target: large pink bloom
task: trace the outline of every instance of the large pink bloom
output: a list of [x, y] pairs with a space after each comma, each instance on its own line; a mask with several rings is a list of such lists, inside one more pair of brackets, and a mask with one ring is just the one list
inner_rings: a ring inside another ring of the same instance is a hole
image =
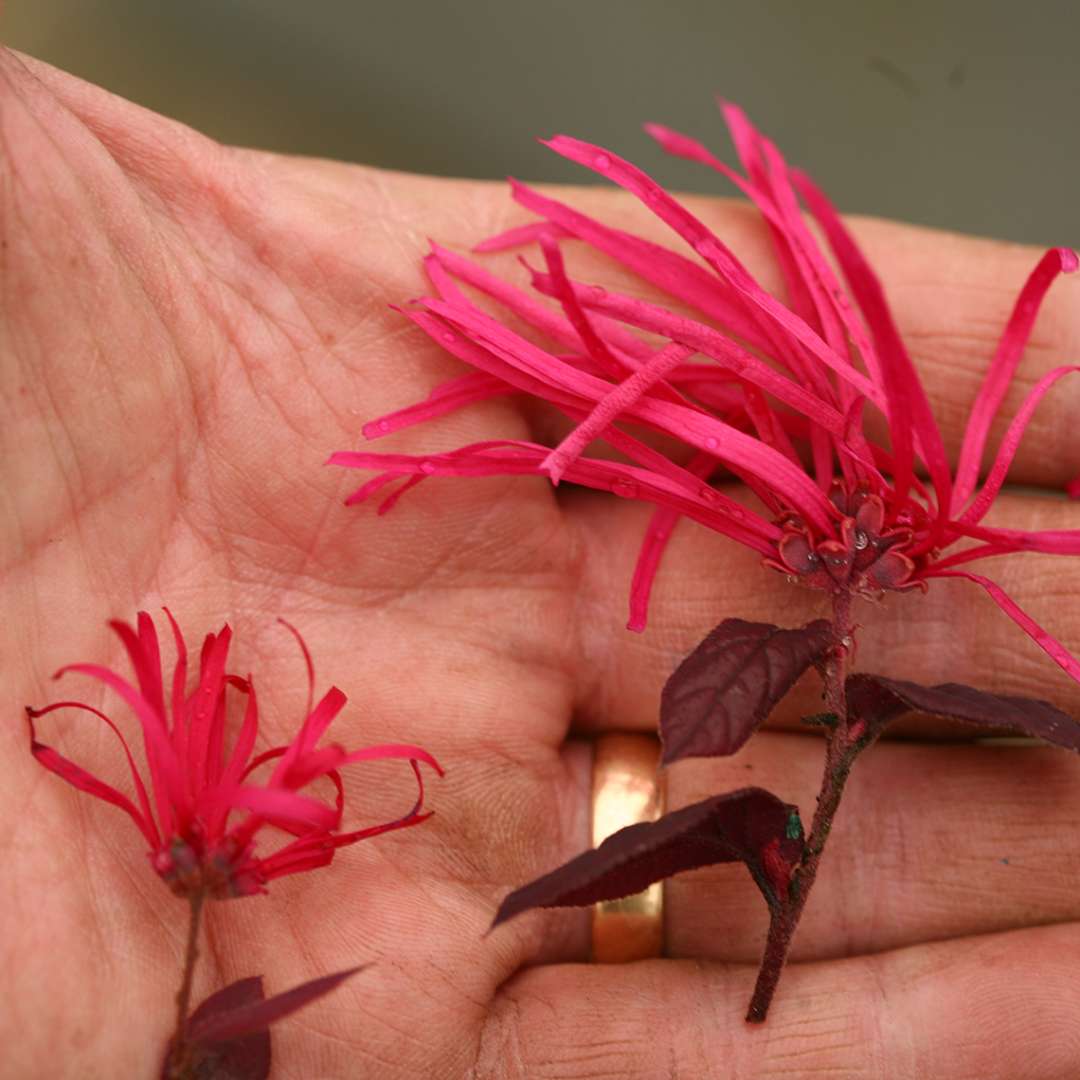
[[[560, 135], [546, 145], [633, 193], [681, 241], [681, 253], [603, 224], [514, 181], [514, 198], [543, 219], [480, 244], [480, 252], [536, 241], [546, 266], [531, 273], [533, 290], [558, 302], [553, 308], [451, 251], [436, 246], [425, 263], [436, 294], [418, 301], [404, 313], [450, 352], [477, 370], [438, 387], [426, 401], [366, 424], [364, 434], [371, 439], [500, 394], [520, 392], [548, 401], [576, 423], [556, 448], [512, 440], [474, 444], [449, 453], [421, 456], [348, 451], [332, 455], [332, 464], [381, 471], [348, 500], [360, 502], [402, 477], [380, 509], [428, 475], [543, 474], [656, 504], [631, 588], [631, 629], [643, 629], [651, 584], [673, 525], [684, 515], [761, 553], [767, 564], [818, 588], [870, 593], [921, 586], [934, 577], [963, 577], [978, 584], [1068, 672], [1080, 680], [1080, 665], [991, 581], [964, 568], [975, 560], [1017, 551], [1080, 554], [1080, 531], [1020, 532], [981, 524], [1001, 488], [1031, 414], [1048, 390], [1078, 366], [1059, 366], [1042, 376], [1015, 416], [980, 487], [979, 472], [989, 430], [1016, 370], [1043, 297], [1058, 273], [1078, 269], [1076, 252], [1052, 248], [1035, 267], [1016, 302], [971, 413], [955, 474], [951, 469], [928, 399], [896, 328], [879, 281], [827, 198], [731, 105], [722, 106], [746, 175], [737, 174], [694, 140], [652, 124], [647, 130], [667, 151], [708, 165], [733, 182], [765, 216], [786, 288], [786, 303], [764, 290], [720, 238], [637, 167], [598, 147]], [[581, 240], [701, 316], [693, 319], [659, 305], [567, 277], [560, 246]], [[709, 480], [721, 467], [745, 481], [763, 508], [757, 512], [721, 493]], [[631, 433], [632, 426], [673, 436], [692, 451], [685, 464], [657, 451]], [[488, 312], [493, 301], [553, 342], [543, 348]], [[863, 428], [866, 409], [879, 409], [888, 419], [889, 447], [874, 444]], [[807, 224], [800, 198], [828, 242], [846, 290]], [[595, 440], [618, 450], [619, 461], [583, 455]], [[486, 297], [480, 307], [460, 286]]]
[[[149, 795], [124, 736], [110, 718], [94, 707], [74, 701], [57, 702], [39, 710], [28, 708], [32, 753], [41, 764], [77, 788], [126, 811], [147, 841], [154, 870], [181, 896], [200, 890], [219, 898], [264, 892], [268, 880], [330, 864], [337, 848], [385, 832], [425, 821], [420, 761], [443, 774], [437, 760], [417, 745], [389, 744], [351, 751], [335, 744], [318, 746], [327, 728], [346, 703], [346, 695], [333, 686], [312, 709], [313, 670], [309, 654], [295, 630], [309, 673], [309, 699], [306, 717], [292, 742], [253, 755], [258, 729], [258, 711], [253, 681], [226, 672], [231, 628], [206, 636], [201, 652], [197, 685], [187, 693], [187, 650], [178, 626], [166, 609], [178, 652], [168, 695], [163, 682], [159, 643], [152, 619], [140, 611], [136, 629], [123, 622], [110, 623], [124, 645], [136, 674], [138, 688], [108, 668], [93, 664], [73, 664], [56, 673], [79, 672], [101, 680], [128, 705], [141, 725], [149, 780]], [[37, 740], [33, 720], [61, 708], [74, 708], [96, 715], [118, 736], [130, 769], [137, 802]], [[352, 831], [341, 831], [345, 795], [338, 770], [344, 765], [383, 758], [408, 759], [420, 789], [414, 806], [407, 814], [392, 821]], [[231, 747], [226, 745], [227, 691], [229, 687], [247, 698], [243, 718]], [[256, 854], [256, 836], [270, 825], [294, 837], [270, 854]], [[333, 804], [299, 791], [324, 776], [336, 792]], [[268, 777], [259, 783], [250, 778], [256, 768], [277, 761]]]

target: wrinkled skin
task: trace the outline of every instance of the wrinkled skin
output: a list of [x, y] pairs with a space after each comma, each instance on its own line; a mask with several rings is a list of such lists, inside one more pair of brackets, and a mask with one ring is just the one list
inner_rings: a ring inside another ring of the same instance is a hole
[[[765, 915], [743, 868], [727, 865], [668, 885], [668, 958], [624, 968], [587, 966], [584, 912], [533, 913], [482, 937], [503, 894], [587, 846], [589, 734], [653, 727], [663, 678], [722, 616], [795, 622], [820, 614], [821, 594], [793, 588], [736, 547], [690, 524], [679, 530], [659, 577], [647, 633], [624, 631], [628, 580], [648, 508], [531, 479], [428, 482], [384, 518], [340, 503], [361, 477], [321, 466], [329, 452], [357, 445], [362, 420], [417, 399], [457, 366], [389, 307], [424, 290], [419, 264], [427, 236], [463, 246], [521, 220], [502, 185], [438, 180], [227, 149], [46, 67], [7, 53], [0, 64], [0, 543], [6, 724], [1, 726], [0, 1074], [21, 1077], [152, 1077], [169, 1032], [185, 931], [184, 908], [150, 872], [137, 832], [120, 813], [75, 792], [31, 761], [21, 707], [72, 695], [103, 704], [95, 686], [48, 680], [62, 662], [123, 662], [103, 620], [169, 604], [191, 638], [229, 621], [237, 632], [236, 659], [260, 684], [267, 744], [288, 738], [304, 708], [304, 668], [278, 614], [300, 627], [315, 655], [320, 689], [334, 680], [351, 698], [331, 735], [350, 746], [392, 738], [423, 743], [449, 770], [431, 789], [432, 822], [343, 851], [331, 868], [275, 883], [270, 896], [211, 905], [196, 997], [239, 977], [262, 972], [270, 993], [342, 966], [372, 964], [338, 992], [275, 1028], [275, 1077], [371, 1077], [379, 1080], [820, 1076], [1009, 1080], [1079, 1076], [1080, 760], [1057, 750], [934, 743], [932, 728], [877, 746], [857, 768], [777, 1001], [765, 1027], [743, 1025]], [[993, 342], [1036, 251], [864, 220], [854, 227], [882, 273], [953, 450]], [[958, 679], [1001, 692], [1041, 695], [1080, 715], [1080, 692], [976, 590], [950, 582], [860, 608], [859, 668], [927, 682]], [[761, 734], [731, 761], [683, 762], [669, 772], [670, 807], [753, 782], [811, 810], [820, 772], [820, 738], [780, 726]], [[1062, 558], [998, 559], [990, 571], [1073, 651], [1080, 649], [1080, 565]], [[1068, 385], [1039, 412], [1014, 474], [1027, 485], [1060, 485], [1080, 468], [1080, 393]], [[410, 451], [546, 429], [548, 421], [503, 398], [385, 444]], [[1080, 280], [1064, 280], [1049, 296], [1023, 376], [1080, 356]], [[121, 785], [116, 744], [87, 717], [61, 713], [42, 722], [42, 738]], [[413, 792], [404, 766], [387, 762], [346, 777], [358, 822], [405, 810]], [[698, 207], [767, 282], [775, 282], [761, 225], [738, 203], [698, 201]], [[993, 520], [1019, 527], [1080, 528], [1080, 506], [1031, 494], [1003, 497]], [[642, 220], [627, 198], [595, 189], [572, 197], [614, 223]], [[811, 686], [785, 712], [816, 705]]]

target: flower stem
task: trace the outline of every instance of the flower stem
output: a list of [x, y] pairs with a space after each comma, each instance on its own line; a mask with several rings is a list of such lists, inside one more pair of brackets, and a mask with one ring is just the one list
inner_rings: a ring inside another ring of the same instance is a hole
[[823, 778], [815, 812], [802, 860], [794, 873], [786, 897], [778, 899], [771, 907], [770, 926], [764, 954], [746, 1019], [756, 1023], [764, 1021], [788, 955], [790, 945], [812, 887], [852, 764], [865, 745], [859, 723], [851, 724], [847, 713], [845, 689], [847, 658], [851, 647], [850, 594], [845, 593], [834, 596], [834, 633], [836, 646], [824, 667], [824, 695], [828, 708], [836, 717], [836, 725], [828, 734]]
[[200, 888], [189, 896], [190, 906], [189, 926], [182, 981], [176, 996], [177, 1008], [176, 1029], [171, 1044], [170, 1080], [187, 1080], [190, 1064], [190, 1049], [186, 1039], [188, 1015], [195, 966], [198, 958], [198, 937], [205, 894]]

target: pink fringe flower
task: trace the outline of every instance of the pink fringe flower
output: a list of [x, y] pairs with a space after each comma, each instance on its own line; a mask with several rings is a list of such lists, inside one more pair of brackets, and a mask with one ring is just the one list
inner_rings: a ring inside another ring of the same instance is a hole
[[[643, 630], [651, 585], [673, 526], [686, 516], [761, 553], [766, 564], [813, 587], [866, 594], [922, 587], [933, 577], [963, 577], [979, 585], [1065, 670], [1080, 680], [1080, 664], [991, 581], [965, 568], [975, 560], [1020, 551], [1080, 554], [1080, 531], [1015, 531], [981, 524], [1000, 490], [1032, 413], [1049, 389], [1080, 366], [1058, 366], [1041, 377], [1013, 418], [982, 486], [977, 482], [989, 431], [1019, 363], [1043, 297], [1057, 276], [1080, 266], [1076, 252], [1058, 247], [1045, 253], [1020, 293], [971, 412], [955, 473], [951, 469], [931, 406], [894, 323], [881, 284], [827, 197], [731, 104], [721, 106], [746, 175], [738, 174], [694, 140], [654, 124], [646, 128], [666, 151], [707, 165], [734, 183], [760, 210], [768, 226], [788, 297], [786, 304], [764, 290], [721, 239], [640, 169], [602, 148], [559, 135], [547, 146], [634, 194], [689, 249], [681, 254], [596, 220], [512, 180], [513, 198], [543, 219], [479, 244], [478, 252], [537, 242], [546, 266], [531, 272], [533, 290], [558, 303], [552, 308], [459, 255], [435, 245], [425, 264], [435, 291], [404, 312], [434, 340], [477, 370], [439, 386], [427, 400], [366, 424], [363, 434], [372, 439], [502, 394], [521, 392], [548, 402], [575, 422], [572, 432], [555, 448], [517, 440], [477, 443], [446, 453], [421, 456], [347, 451], [332, 455], [330, 464], [381, 471], [347, 500], [359, 503], [404, 477], [379, 508], [387, 511], [402, 493], [429, 475], [542, 474], [657, 505], [645, 536], [631, 590], [629, 628]], [[560, 246], [572, 238], [600, 251], [701, 318], [595, 285], [569, 279]], [[467, 286], [552, 340], [542, 349], [473, 302], [459, 286]], [[709, 480], [721, 467], [745, 482], [764, 510], [757, 512], [723, 494]], [[627, 429], [631, 425], [674, 437], [692, 452], [685, 465], [650, 447]], [[862, 415], [870, 405], [888, 419], [888, 450], [865, 434]], [[846, 290], [807, 224], [800, 196], [846, 281]], [[619, 451], [620, 461], [583, 455], [598, 440]]]
[[[333, 686], [312, 709], [314, 673], [309, 653], [297, 630], [284, 623], [298, 639], [308, 671], [309, 697], [306, 717], [293, 741], [252, 756], [258, 732], [258, 712], [254, 683], [225, 671], [232, 632], [226, 624], [218, 634], [208, 634], [202, 646], [197, 686], [187, 694], [187, 650], [178, 626], [166, 608], [178, 653], [167, 698], [157, 632], [149, 615], [140, 611], [136, 629], [121, 621], [111, 622], [131, 661], [139, 688], [108, 668], [94, 664], [71, 664], [56, 673], [78, 672], [100, 680], [127, 704], [141, 725], [150, 793], [123, 735], [106, 713], [78, 701], [61, 701], [40, 709], [27, 708], [31, 732], [31, 751], [39, 763], [80, 790], [122, 809], [134, 822], [149, 845], [152, 866], [175, 893], [186, 896], [198, 893], [220, 898], [265, 892], [269, 880], [330, 864], [338, 848], [378, 834], [419, 824], [431, 815], [423, 810], [421, 762], [443, 775], [437, 760], [419, 746], [391, 743], [349, 752], [337, 744], [319, 746], [320, 739], [348, 699]], [[102, 719], [119, 739], [130, 769], [137, 803], [36, 739], [33, 720], [64, 707], [78, 709]], [[341, 831], [345, 797], [339, 771], [342, 766], [384, 758], [408, 759], [420, 788], [414, 807], [402, 818], [354, 831]], [[227, 688], [247, 697], [242, 722], [230, 749], [226, 748]], [[294, 838], [272, 854], [256, 855], [255, 838], [268, 825], [284, 831]], [[337, 792], [333, 804], [299, 791], [323, 776]], [[277, 762], [268, 778], [260, 784], [249, 779], [256, 769], [272, 761]]]

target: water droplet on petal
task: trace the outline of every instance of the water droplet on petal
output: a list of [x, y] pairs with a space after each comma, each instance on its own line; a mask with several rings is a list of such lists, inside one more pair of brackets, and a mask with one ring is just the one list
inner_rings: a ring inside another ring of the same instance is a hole
[[623, 498], [635, 498], [638, 493], [638, 486], [633, 482], [625, 478], [621, 478], [614, 481], [611, 488], [612, 492], [616, 495]]
[[606, 297], [607, 293], [606, 289], [598, 285], [594, 285], [589, 287], [589, 293], [592, 298], [596, 300], [600, 300]]
[[420, 466], [421, 471], [425, 474], [430, 475], [436, 473], [436, 466], [430, 461], [423, 461]]
[[714, 245], [712, 240], [706, 238], [696, 242], [693, 246], [695, 250], [701, 255], [706, 258], [712, 254], [714, 250]]
[[610, 168], [612, 163], [609, 155], [602, 153], [594, 157], [594, 163], [597, 168], [603, 170]]
[[717, 501], [718, 493], [710, 486], [704, 485], [699, 488], [699, 496], [707, 501], [713, 502]]
[[377, 422], [377, 430], [384, 433], [390, 430], [390, 424], [388, 420], [383, 419]]
[[866, 532], [862, 528], [858, 528], [854, 531], [853, 540], [853, 545], [856, 550], [863, 550], [869, 545], [869, 538]]
[[709, 449], [715, 449], [718, 445], [718, 441], [714, 436], [710, 436], [705, 439], [705, 447]]

